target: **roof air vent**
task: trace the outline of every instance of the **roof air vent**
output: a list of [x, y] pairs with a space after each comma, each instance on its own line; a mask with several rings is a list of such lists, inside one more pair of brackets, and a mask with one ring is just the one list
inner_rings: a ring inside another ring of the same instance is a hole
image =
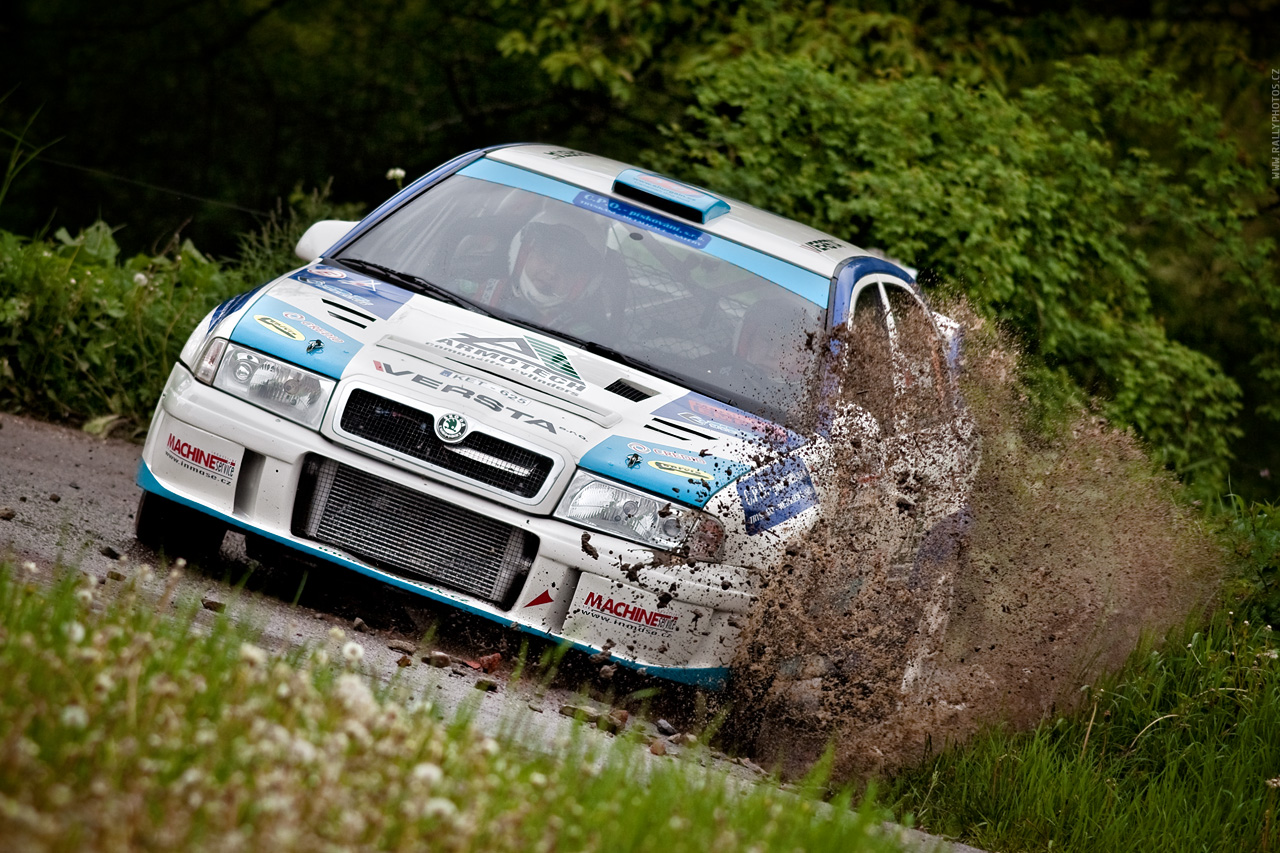
[[638, 201], [678, 217], [702, 224], [728, 212], [730, 208], [726, 202], [706, 192], [661, 176], [629, 168], [618, 175], [613, 186], [613, 192], [620, 196]]

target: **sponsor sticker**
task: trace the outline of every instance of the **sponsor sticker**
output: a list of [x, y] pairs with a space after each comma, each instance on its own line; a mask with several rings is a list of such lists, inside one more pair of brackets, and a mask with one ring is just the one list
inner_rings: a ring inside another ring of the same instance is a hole
[[572, 203], [577, 206], [644, 229], [659, 234], [686, 245], [701, 249], [706, 247], [710, 241], [711, 235], [697, 228], [681, 223], [617, 200], [584, 191], [577, 194]]
[[665, 404], [654, 410], [653, 415], [687, 423], [727, 437], [757, 441], [764, 440], [777, 449], [792, 450], [804, 444], [807, 439], [793, 431], [773, 422], [699, 394], [690, 391], [683, 397]]
[[411, 292], [403, 288], [373, 279], [367, 276], [323, 265], [315, 265], [292, 274], [290, 278], [339, 297], [382, 319], [389, 318], [414, 296]]
[[562, 349], [551, 342], [529, 336], [489, 338], [460, 332], [451, 336], [427, 343], [452, 354], [459, 355], [483, 364], [512, 370], [534, 383], [573, 396], [578, 396], [588, 388]]
[[288, 324], [278, 319], [265, 315], [259, 314], [254, 316], [254, 320], [266, 328], [278, 334], [290, 339], [297, 341], [303, 340], [305, 336], [300, 332]]
[[[686, 448], [660, 445], [620, 436], [609, 436], [585, 453], [579, 464], [584, 469], [645, 489], [663, 497], [694, 507], [703, 507], [711, 496], [751, 469], [750, 464], [711, 455], [703, 456]], [[638, 464], [643, 460], [647, 465]]]
[[746, 531], [750, 535], [756, 535], [779, 525], [818, 503], [818, 496], [804, 461], [794, 454], [737, 480], [736, 484], [739, 497], [743, 507]]
[[292, 320], [310, 329], [317, 334], [337, 344], [345, 343], [345, 341], [331, 332], [306, 318], [304, 315], [294, 312], [284, 312], [282, 316], [287, 319]]
[[231, 485], [235, 479], [238, 462], [223, 455], [205, 449], [170, 432], [166, 440], [165, 449], [166, 456], [180, 467], [224, 485]]
[[688, 479], [698, 479], [710, 484], [712, 478], [709, 472], [683, 465], [662, 460], [651, 460], [648, 464], [652, 467], [665, 473]]

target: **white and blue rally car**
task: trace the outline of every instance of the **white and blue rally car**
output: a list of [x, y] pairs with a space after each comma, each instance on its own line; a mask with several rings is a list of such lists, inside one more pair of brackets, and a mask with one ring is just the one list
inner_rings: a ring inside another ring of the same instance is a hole
[[[849, 480], [946, 484], [925, 507], [904, 491], [886, 528], [899, 541], [903, 576], [911, 573], [911, 550], [962, 509], [973, 465], [972, 435], [956, 390], [958, 326], [930, 310], [908, 270], [824, 233], [691, 186], [580, 151], [530, 143], [466, 153], [414, 182], [359, 223], [327, 221], [314, 224], [297, 246], [306, 265], [215, 308], [187, 340], [157, 407], [139, 467], [138, 539], [174, 549], [216, 546], [229, 528], [398, 587], [675, 681], [714, 687], [724, 683], [764, 575], [827, 513], [848, 512]], [[867, 463], [851, 467], [843, 454], [854, 432], [878, 448]], [[858, 346], [835, 333], [858, 326]]]

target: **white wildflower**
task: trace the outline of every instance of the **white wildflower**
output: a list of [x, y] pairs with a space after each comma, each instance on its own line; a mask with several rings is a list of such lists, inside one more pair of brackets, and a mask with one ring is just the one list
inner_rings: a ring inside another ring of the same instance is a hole
[[364, 679], [354, 673], [346, 673], [339, 677], [335, 684], [334, 693], [347, 711], [354, 717], [358, 719], [372, 719], [379, 711], [379, 707], [368, 686]]
[[78, 645], [85, 639], [86, 633], [84, 626], [79, 623], [74, 621], [64, 626], [64, 630], [71, 643]]
[[542, 788], [546, 786], [548, 781], [547, 777], [543, 774], [539, 772], [535, 772], [530, 775], [529, 780], [531, 785], [537, 788]]
[[1280, 777], [1275, 777], [1264, 781], [1266, 785], [1272, 788], [1280, 788]]
[[342, 641], [345, 637], [345, 633], [342, 628], [333, 625], [328, 632], [329, 636], [333, 641], [338, 642]]
[[187, 565], [186, 559], [182, 557], [179, 557], [175, 560], [174, 565], [175, 569], [180, 570], [184, 569]]
[[94, 691], [103, 694], [110, 693], [116, 684], [108, 672], [102, 670], [96, 677], [94, 681]]
[[449, 800], [444, 798], [436, 797], [429, 800], [423, 805], [423, 812], [425, 816], [443, 818], [452, 816], [457, 813], [457, 807]]
[[358, 663], [363, 659], [364, 653], [364, 648], [358, 643], [354, 641], [349, 641], [342, 647], [342, 654], [344, 658], [349, 664], [354, 665]]
[[142, 287], [147, 285], [149, 280], [145, 273], [141, 272], [136, 272], [133, 277], [133, 283], [137, 286]]
[[486, 737], [481, 741], [480, 746], [481, 751], [487, 755], [495, 755], [499, 750], [499, 745], [494, 739]]
[[251, 643], [245, 642], [240, 645], [239, 655], [240, 660], [253, 667], [264, 666], [267, 660], [267, 653], [259, 647]]
[[290, 747], [290, 752], [296, 763], [303, 764], [310, 764], [315, 762], [318, 756], [318, 751], [314, 745], [309, 741], [300, 737], [293, 740]]
[[36, 564], [32, 561], [26, 561], [23, 565], [24, 570], [29, 574], [33, 575], [38, 573], [38, 568]]
[[76, 599], [82, 604], [87, 605], [91, 604], [93, 600], [93, 593], [91, 589], [87, 587], [83, 587], [75, 592]]
[[326, 666], [329, 662], [329, 655], [325, 650], [321, 649], [316, 651], [313, 655], [313, 659], [316, 665], [322, 667]]
[[399, 181], [404, 179], [406, 174], [404, 169], [400, 168], [390, 168], [386, 174], [386, 180]]
[[62, 724], [70, 728], [84, 728], [89, 724], [88, 715], [84, 708], [78, 705], [69, 705], [62, 710], [60, 718]]
[[443, 779], [443, 772], [441, 768], [435, 764], [427, 762], [423, 762], [415, 766], [412, 771], [412, 776], [414, 780], [422, 782], [430, 786], [438, 785]]

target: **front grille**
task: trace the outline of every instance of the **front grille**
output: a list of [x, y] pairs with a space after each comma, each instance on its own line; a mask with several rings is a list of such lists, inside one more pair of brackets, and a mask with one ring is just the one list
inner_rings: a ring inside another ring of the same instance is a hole
[[350, 395], [339, 422], [343, 431], [473, 480], [525, 498], [533, 497], [541, 490], [553, 466], [553, 459], [480, 432], [470, 432], [459, 442], [450, 444], [439, 440], [434, 431], [434, 417], [430, 414], [362, 389], [354, 389]]
[[310, 456], [306, 462], [295, 505], [293, 534], [334, 546], [388, 572], [409, 579], [427, 581], [459, 590], [509, 608], [536, 555], [538, 538], [526, 531], [328, 459]]

